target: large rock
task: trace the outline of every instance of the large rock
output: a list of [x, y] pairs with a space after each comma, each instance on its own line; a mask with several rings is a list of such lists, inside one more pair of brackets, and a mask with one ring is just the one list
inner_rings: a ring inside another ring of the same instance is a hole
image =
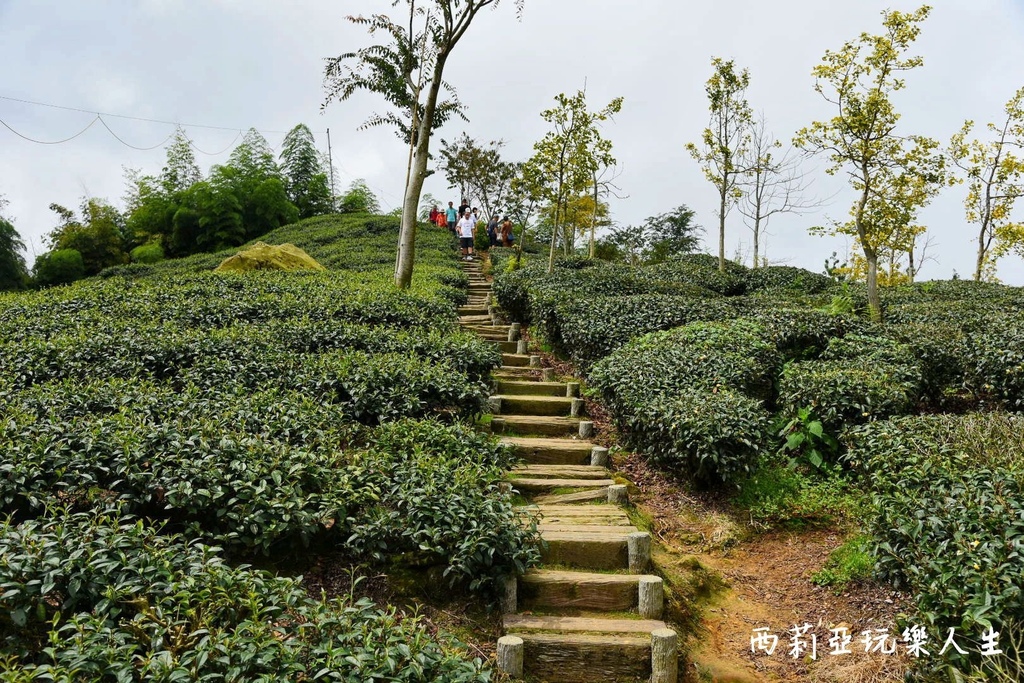
[[226, 259], [215, 270], [219, 272], [248, 272], [256, 270], [279, 270], [290, 271], [313, 270], [326, 270], [323, 266], [301, 249], [291, 244], [269, 245], [262, 242], [258, 242], [252, 246]]

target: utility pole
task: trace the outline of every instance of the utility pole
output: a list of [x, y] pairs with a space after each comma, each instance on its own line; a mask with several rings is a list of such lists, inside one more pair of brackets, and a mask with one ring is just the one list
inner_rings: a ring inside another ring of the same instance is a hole
[[332, 212], [337, 212], [336, 201], [335, 183], [334, 176], [334, 170], [332, 156], [332, 150], [329, 127], [327, 130], [328, 152], [330, 171], [330, 176], [332, 199]]

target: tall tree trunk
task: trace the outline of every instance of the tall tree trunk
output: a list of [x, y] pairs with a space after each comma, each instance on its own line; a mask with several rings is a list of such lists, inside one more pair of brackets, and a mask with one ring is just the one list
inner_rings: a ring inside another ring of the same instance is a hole
[[753, 230], [753, 268], [755, 269], [759, 268], [759, 247], [760, 225], [760, 221], [761, 221], [759, 213], [760, 209], [758, 207], [758, 214], [755, 218], [755, 222]]
[[985, 262], [986, 250], [985, 235], [987, 231], [987, 226], [984, 222], [979, 234], [978, 243], [978, 250], [976, 262], [976, 269], [973, 277], [974, 281], [981, 281]]
[[725, 273], [725, 225], [727, 194], [727, 174], [724, 174], [723, 183], [720, 189], [719, 235], [719, 271]]
[[590, 232], [589, 251], [589, 259], [595, 259], [595, 240], [596, 226], [598, 214], [598, 202], [599, 196], [596, 170], [593, 171], [594, 193], [593, 197], [594, 201], [594, 208]]
[[547, 273], [549, 274], [553, 273], [555, 258], [556, 243], [560, 228], [559, 224], [560, 216], [560, 199], [556, 204], [556, 211], [554, 224], [552, 229], [549, 256], [549, 261]]
[[864, 251], [867, 264], [867, 283], [869, 310], [869, 316], [872, 322], [881, 322], [882, 318], [880, 297], [878, 289], [878, 258], [877, 253], [872, 249], [865, 247]]

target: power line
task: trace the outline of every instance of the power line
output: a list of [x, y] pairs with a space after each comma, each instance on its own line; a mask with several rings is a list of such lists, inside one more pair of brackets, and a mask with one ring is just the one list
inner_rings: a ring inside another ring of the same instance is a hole
[[38, 140], [25, 135], [17, 131], [8, 124], [4, 120], [0, 119], [0, 123], [6, 128], [17, 136], [27, 141], [34, 143], [47, 145], [62, 144], [73, 140], [81, 135], [91, 128], [98, 120], [101, 120], [99, 115], [96, 115], [88, 125], [76, 134], [62, 140], [48, 141]]
[[124, 140], [114, 132], [102, 117], [98, 116], [97, 117], [106, 129], [113, 137], [124, 145], [132, 149], [140, 151], [150, 151], [163, 146], [174, 137], [174, 133], [169, 134], [166, 138], [159, 143], [151, 147], [139, 147], [129, 143]]
[[[238, 131], [242, 128], [194, 124], [190, 124], [174, 121], [155, 119], [103, 112], [88, 109], [65, 106], [28, 100], [0, 95], [0, 99], [25, 104], [81, 113], [86, 113], [115, 118], [145, 122], [193, 128], [201, 128], [215, 130]], [[286, 134], [290, 131], [262, 130], [257, 131], [263, 133]]]

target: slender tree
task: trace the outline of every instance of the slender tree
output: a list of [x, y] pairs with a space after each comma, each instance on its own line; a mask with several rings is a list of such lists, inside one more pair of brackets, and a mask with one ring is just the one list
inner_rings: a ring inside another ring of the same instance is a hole
[[759, 267], [762, 259], [761, 240], [772, 217], [779, 214], [790, 213], [799, 214], [821, 206], [822, 202], [806, 196], [811, 184], [806, 175], [800, 169], [800, 158], [790, 149], [782, 150], [782, 144], [767, 129], [763, 113], [749, 128], [749, 140], [742, 163], [747, 172], [738, 180], [742, 196], [738, 208], [752, 234], [753, 268]]
[[837, 52], [827, 51], [822, 62], [812, 70], [816, 80], [815, 90], [836, 109], [836, 115], [828, 121], [817, 121], [797, 133], [794, 144], [808, 151], [827, 154], [831, 165], [827, 170], [832, 175], [844, 170], [857, 197], [850, 211], [850, 220], [818, 231], [856, 236], [866, 262], [869, 309], [872, 319], [881, 320], [881, 304], [878, 289], [879, 252], [895, 232], [894, 227], [910, 225], [916, 212], [933, 193], [928, 189], [942, 183], [942, 158], [934, 154], [938, 143], [925, 137], [899, 135], [896, 130], [899, 116], [891, 102], [891, 94], [906, 87], [901, 74], [920, 66], [924, 61], [919, 57], [906, 57], [906, 52], [919, 35], [920, 25], [928, 16], [931, 7], [924, 6], [911, 13], [883, 11], [883, 32], [880, 36], [864, 33], [855, 41], [849, 41]]
[[298, 208], [300, 219], [328, 213], [332, 210], [332, 200], [329, 182], [328, 169], [322, 164], [321, 155], [317, 150], [312, 132], [305, 124], [298, 124], [285, 136], [279, 158], [289, 200]]
[[603, 108], [595, 112], [588, 111], [585, 91], [581, 90], [571, 97], [561, 93], [556, 98], [557, 106], [544, 111], [541, 115], [553, 128], [534, 147], [534, 155], [526, 163], [525, 177], [532, 179], [536, 184], [532, 191], [542, 197], [552, 208], [552, 237], [550, 245], [548, 273], [553, 271], [557, 243], [560, 237], [567, 252], [571, 250], [576, 231], [566, 232], [563, 228], [563, 218], [569, 202], [581, 195], [591, 186], [595, 170], [614, 165], [615, 161], [611, 154], [611, 142], [601, 136], [599, 126], [621, 110], [623, 98], [616, 98]]
[[700, 147], [691, 142], [686, 146], [692, 157], [700, 163], [706, 179], [714, 185], [719, 196], [719, 269], [725, 271], [725, 245], [726, 217], [742, 194], [738, 184], [747, 170], [743, 165], [749, 143], [749, 130], [752, 120], [752, 111], [745, 98], [745, 92], [749, 84], [749, 73], [747, 69], [737, 72], [733, 60], [725, 60], [716, 57], [712, 59], [713, 73], [706, 85], [710, 114], [709, 126], [704, 130]]
[[[489, 6], [498, 6], [499, 0], [393, 0], [392, 6], [403, 5], [408, 8], [407, 23], [400, 25], [387, 16], [349, 17], [352, 22], [366, 27], [371, 35], [382, 33], [389, 37], [389, 43], [374, 45], [329, 59], [325, 73], [326, 105], [335, 99], [346, 100], [357, 91], [366, 90], [382, 95], [395, 110], [371, 117], [366, 125], [394, 124], [399, 135], [409, 146], [409, 160], [395, 275], [396, 286], [403, 289], [411, 285], [415, 256], [416, 215], [423, 184], [427, 174], [431, 133], [453, 115], [461, 114], [462, 107], [457, 98], [441, 99], [441, 93], [447, 86], [443, 77], [448, 60], [480, 11]], [[523, 0], [516, 0], [516, 6], [521, 11]]]
[[1020, 88], [1004, 107], [1006, 116], [1001, 126], [990, 122], [987, 127], [991, 135], [990, 141], [968, 140], [975, 123], [967, 120], [962, 128], [951, 140], [949, 152], [952, 161], [966, 176], [969, 190], [964, 202], [967, 221], [977, 226], [977, 249], [976, 266], [973, 277], [976, 281], [993, 276], [997, 259], [1011, 249], [1021, 250], [1024, 245], [1024, 223], [1012, 220], [1012, 212], [1015, 202], [1024, 192], [1024, 161], [1012, 150], [1024, 144], [1024, 88]]
[[499, 140], [482, 144], [464, 133], [451, 143], [442, 140], [439, 167], [444, 173], [451, 186], [457, 188], [461, 196], [482, 209], [485, 216], [489, 217], [506, 203], [510, 194], [512, 181], [516, 177], [517, 165], [501, 157], [501, 149], [505, 143]]
[[11, 220], [5, 217], [4, 213], [7, 203], [6, 199], [0, 195], [0, 291], [5, 290], [20, 289], [25, 286], [28, 280], [28, 272], [23, 253], [25, 249], [25, 245]]
[[183, 192], [196, 183], [202, 180], [202, 174], [196, 162], [195, 157], [191, 144], [183, 130], [179, 128], [167, 150], [166, 161], [160, 179], [164, 191], [169, 194]]

